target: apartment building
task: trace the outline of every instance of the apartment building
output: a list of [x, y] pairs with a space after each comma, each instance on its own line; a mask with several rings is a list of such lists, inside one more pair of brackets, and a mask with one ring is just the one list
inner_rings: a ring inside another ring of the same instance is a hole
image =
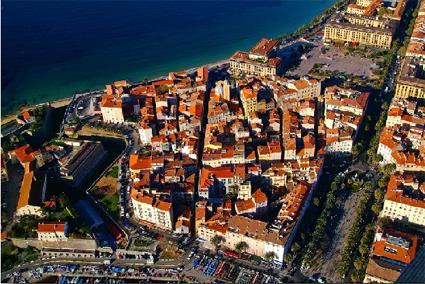
[[230, 59], [230, 70], [232, 74], [241, 75], [243, 74], [253, 76], [275, 76], [279, 72], [279, 68], [281, 61], [281, 59], [277, 57], [273, 57], [277, 48], [279, 42], [276, 40], [262, 38], [249, 52], [245, 52], [237, 51]]
[[374, 242], [372, 247], [371, 256], [367, 265], [365, 277], [363, 281], [365, 283], [392, 283], [396, 281], [402, 272], [413, 260], [415, 258], [418, 247], [418, 236], [413, 234], [408, 233], [397, 230], [390, 227], [379, 227], [375, 235]]
[[173, 207], [171, 202], [163, 200], [155, 196], [149, 194], [145, 191], [139, 191], [135, 189], [132, 189], [131, 194], [131, 200], [133, 205], [134, 211], [134, 215], [139, 221], [164, 229], [172, 231], [174, 226], [173, 215]]
[[269, 252], [274, 252], [275, 256], [275, 261], [282, 263], [285, 249], [285, 239], [280, 236], [278, 230], [271, 229], [266, 222], [256, 220], [240, 215], [236, 215], [228, 218], [225, 222], [221, 220], [204, 224], [200, 226], [199, 235], [202, 238], [209, 241], [216, 235], [224, 237], [224, 246], [230, 249], [234, 249], [237, 244], [244, 241], [248, 246], [246, 252], [252, 254], [262, 257]]
[[404, 98], [414, 97], [415, 98], [425, 99], [425, 58], [412, 57], [408, 56], [404, 58], [401, 70], [397, 79], [396, 84], [395, 97]]
[[395, 28], [391, 26], [383, 28], [377, 27], [365, 26], [352, 23], [346, 20], [334, 20], [330, 20], [325, 26], [324, 35], [323, 39], [325, 43], [334, 42], [342, 42], [346, 43], [366, 45], [381, 48], [390, 49], [391, 47], [392, 40], [395, 30]]
[[389, 217], [393, 219], [405, 220], [411, 223], [423, 226], [425, 226], [425, 183], [418, 180], [414, 174], [393, 174], [390, 178], [387, 188], [385, 198], [383, 209], [381, 213], [381, 217]]
[[287, 80], [281, 85], [274, 88], [274, 97], [279, 107], [286, 109], [288, 104], [288, 101], [293, 100], [299, 101], [304, 100], [311, 100], [319, 97], [321, 90], [321, 83], [319, 80], [308, 78], [304, 78], [297, 80]]

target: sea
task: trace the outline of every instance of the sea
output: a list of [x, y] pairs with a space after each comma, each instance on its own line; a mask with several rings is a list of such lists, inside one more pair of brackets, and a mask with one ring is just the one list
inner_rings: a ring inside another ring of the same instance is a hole
[[96, 89], [116, 80], [125, 79], [132, 81], [140, 81], [166, 74], [170, 71], [176, 71], [215, 62], [229, 57], [237, 50], [247, 50], [262, 37], [275, 37], [295, 30], [309, 21], [336, 2], [336, 0], [265, 0], [261, 1], [249, 0], [196, 0], [119, 1], [97, 0], [86, 1], [80, 0], [64, 1], [54, 0], [46, 1], [2, 0], [1, 6], [1, 110], [3, 115], [16, 111], [22, 105], [51, 101], [71, 96], [76, 92]]

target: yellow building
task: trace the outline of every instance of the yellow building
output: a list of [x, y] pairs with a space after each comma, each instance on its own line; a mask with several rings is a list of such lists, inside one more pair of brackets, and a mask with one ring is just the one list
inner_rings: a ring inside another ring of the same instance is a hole
[[249, 88], [243, 88], [241, 91], [241, 96], [240, 96], [243, 107], [245, 112], [245, 116], [247, 117], [249, 113], [257, 111], [257, 94], [253, 89], [248, 87]]
[[403, 98], [415, 97], [416, 98], [425, 98], [425, 59], [421, 58], [405, 57], [401, 72], [397, 80], [395, 95], [396, 97]]
[[279, 42], [276, 40], [267, 39], [263, 38], [248, 52], [244, 52], [238, 51], [230, 58], [230, 71], [234, 74], [239, 75], [246, 74], [244, 75], [263, 76], [274, 76], [278, 73], [278, 69], [281, 63], [281, 59], [274, 56]]
[[347, 13], [358, 15], [363, 15], [365, 11], [365, 7], [355, 4], [349, 4], [347, 8]]
[[377, 27], [357, 25], [349, 22], [343, 22], [331, 21], [325, 26], [324, 37], [324, 42], [346, 42], [351, 43], [360, 44], [382, 48], [389, 49], [391, 46], [393, 34], [393, 29], [385, 29]]
[[368, 7], [373, 1], [374, 0], [357, 0], [356, 3], [358, 5], [364, 7]]
[[423, 226], [425, 226], [425, 201], [414, 196], [416, 192], [422, 193], [425, 187], [425, 184], [417, 181], [414, 175], [392, 175], [388, 184], [383, 208], [381, 213], [381, 217], [388, 217], [392, 219], [396, 219], [405, 220], [411, 223]]
[[278, 58], [270, 58], [265, 61], [255, 60], [250, 59], [247, 53], [237, 51], [230, 59], [230, 69], [233, 74], [242, 74], [258, 76], [274, 76], [277, 74], [278, 70], [281, 60]]

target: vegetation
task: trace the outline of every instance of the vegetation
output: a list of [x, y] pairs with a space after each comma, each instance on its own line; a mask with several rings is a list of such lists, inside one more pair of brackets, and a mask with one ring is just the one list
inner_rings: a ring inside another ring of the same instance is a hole
[[145, 238], [136, 238], [134, 241], [134, 245], [138, 247], [146, 247], [150, 246], [153, 242], [152, 240]]
[[119, 170], [118, 166], [114, 166], [107, 172], [106, 176], [109, 176], [114, 178], [118, 178], [118, 174]]
[[21, 264], [32, 261], [37, 260], [39, 256], [39, 252], [34, 248], [30, 247], [24, 248], [26, 249], [19, 248], [13, 245], [11, 241], [4, 241], [1, 245], [1, 268], [3, 272], [11, 269]]
[[36, 230], [40, 219], [39, 217], [31, 215], [26, 215], [21, 217], [12, 225], [12, 226], [9, 232], [8, 233], [10, 237], [15, 238], [36, 238], [37, 236]]
[[249, 246], [246, 242], [242, 241], [240, 242], [238, 242], [235, 246], [235, 250], [240, 253], [245, 252], [247, 249], [248, 251]]
[[345, 241], [343, 249], [340, 255], [340, 260], [336, 271], [340, 276], [344, 277], [350, 269], [352, 264], [352, 260], [356, 258], [361, 237], [366, 224], [370, 222], [370, 219], [368, 215], [368, 208], [373, 200], [373, 186], [371, 182], [366, 182], [364, 188], [363, 187], [364, 192], [357, 206], [357, 208], [354, 221], [349, 234]]
[[99, 200], [110, 214], [115, 217], [118, 218], [119, 218], [119, 197], [117, 192], [113, 193], [115, 194], [110, 195], [106, 195], [103, 197], [99, 199]]
[[47, 208], [43, 208], [45, 219], [47, 221], [69, 221], [74, 218], [76, 214], [74, 209], [70, 204], [69, 198], [64, 194], [62, 194], [57, 198], [54, 197], [51, 199], [56, 200], [56, 209], [53, 211], [51, 211]]
[[394, 165], [390, 164], [380, 168], [379, 172], [383, 175], [377, 182], [377, 186], [372, 186], [369, 181], [365, 183], [365, 191], [357, 207], [356, 216], [353, 225], [347, 238], [344, 244], [344, 247], [340, 255], [340, 261], [337, 270], [340, 276], [349, 275], [352, 282], [359, 282], [363, 280], [369, 255], [369, 250], [374, 238], [376, 223], [379, 214], [380, 214], [383, 205], [385, 192], [390, 176], [395, 169]]
[[161, 95], [169, 92], [170, 89], [171, 88], [165, 85], [162, 86], [159, 86], [155, 88], [156, 90], [157, 95]]
[[265, 259], [266, 260], [270, 262], [271, 261], [276, 257], [276, 254], [272, 251], [270, 251], [266, 253], [264, 257]]
[[47, 105], [43, 105], [41, 106], [36, 108], [32, 110], [34, 117], [35, 117], [35, 121], [31, 124], [30, 129], [31, 131], [35, 131], [42, 127], [43, 126], [44, 116], [47, 109]]
[[213, 237], [212, 236], [211, 243], [215, 248], [217, 251], [221, 246], [222, 242], [224, 242], [224, 238], [222, 236], [216, 235]]
[[323, 245], [322, 241], [326, 234], [326, 229], [328, 225], [328, 221], [330, 220], [331, 212], [334, 209], [336, 201], [336, 193], [339, 188], [341, 188], [343, 181], [338, 175], [332, 182], [330, 186], [329, 190], [326, 195], [323, 208], [315, 224], [314, 229], [311, 235], [310, 240], [306, 248], [302, 257], [304, 263], [310, 266], [312, 261], [318, 254], [318, 252], [322, 251]]
[[[419, 10], [419, 6], [418, 5], [414, 11], [411, 10], [414, 9], [410, 7], [407, 9], [409, 9], [412, 15], [405, 33], [407, 35], [411, 35], [413, 31], [415, 23], [415, 20], [418, 15]], [[398, 52], [400, 55], [404, 56], [407, 50], [408, 45], [410, 40], [410, 36], [406, 36]]]
[[13, 135], [12, 133], [9, 137], [1, 139], [1, 144], [3, 152], [7, 153], [9, 151], [15, 149], [24, 145], [28, 143], [27, 142], [24, 137], [21, 133], [14, 133]]

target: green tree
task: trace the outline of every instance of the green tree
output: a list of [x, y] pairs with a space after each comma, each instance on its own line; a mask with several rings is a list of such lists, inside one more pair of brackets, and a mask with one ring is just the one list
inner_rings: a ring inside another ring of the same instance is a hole
[[301, 248], [299, 244], [296, 242], [294, 242], [291, 247], [291, 251], [294, 255], [299, 252]]
[[373, 204], [371, 208], [371, 209], [374, 213], [375, 215], [379, 215], [381, 211], [381, 205], [377, 204]]
[[243, 241], [238, 242], [235, 246], [235, 250], [240, 253], [245, 252], [249, 247], [247, 243]]
[[276, 254], [272, 251], [270, 251], [266, 253], [264, 257], [267, 261], [271, 262], [276, 256]]
[[357, 271], [363, 270], [362, 269], [364, 265], [364, 259], [362, 257], [358, 257], [354, 262], [354, 266]]
[[219, 249], [222, 243], [223, 241], [224, 243], [224, 238], [222, 236], [216, 235], [212, 237], [211, 242], [217, 251]]

